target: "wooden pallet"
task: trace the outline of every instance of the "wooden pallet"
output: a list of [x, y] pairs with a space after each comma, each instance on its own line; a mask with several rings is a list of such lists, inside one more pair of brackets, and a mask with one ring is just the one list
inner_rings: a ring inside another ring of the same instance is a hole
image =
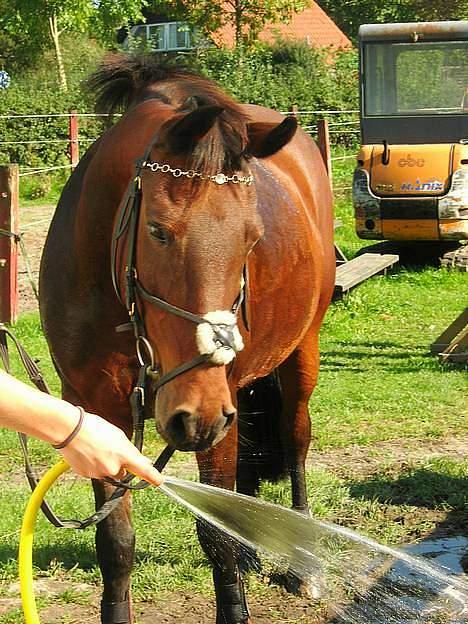
[[430, 348], [431, 353], [438, 355], [442, 362], [449, 362], [464, 363], [468, 362], [468, 308], [467, 307], [431, 345]]
[[334, 296], [336, 298], [341, 296], [353, 287], [365, 280], [377, 274], [385, 272], [399, 262], [399, 256], [396, 254], [383, 254], [365, 253], [351, 260], [342, 263], [336, 268], [335, 291]]

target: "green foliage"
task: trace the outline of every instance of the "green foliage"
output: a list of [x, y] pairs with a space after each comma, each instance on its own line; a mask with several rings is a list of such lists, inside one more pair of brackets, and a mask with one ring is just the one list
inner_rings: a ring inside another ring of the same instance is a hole
[[[343, 110], [356, 108], [358, 95], [357, 83], [358, 77], [357, 54], [353, 51], [341, 51], [331, 56], [327, 50], [309, 48], [305, 43], [288, 41], [277, 41], [274, 45], [258, 44], [251, 50], [243, 52], [224, 49], [212, 49], [202, 50], [196, 58], [196, 66], [204, 73], [220, 83], [222, 87], [240, 101], [262, 105], [286, 112], [296, 105], [302, 110], [319, 110], [330, 109]], [[307, 117], [300, 120], [306, 123], [310, 121]]]
[[[216, 81], [238, 101], [262, 105], [282, 112], [289, 111], [296, 106], [300, 111], [351, 110], [358, 108], [358, 68], [357, 55], [354, 50], [337, 52], [332, 55], [327, 49], [319, 49], [309, 48], [305, 43], [278, 40], [274, 45], [259, 44], [246, 51], [223, 49], [211, 49], [201, 50], [195, 60], [196, 68]], [[333, 143], [356, 148], [356, 135], [345, 132], [332, 135]], [[325, 116], [321, 114], [300, 114], [299, 121], [302, 126], [313, 134], [317, 119]], [[333, 115], [333, 122], [349, 122], [349, 115]], [[339, 126], [347, 130], [349, 126]]]
[[127, 23], [142, 18], [141, 10], [146, 4], [145, 0], [101, 0], [97, 1], [81, 0], [2, 0], [3, 9], [0, 21], [6, 32], [16, 35], [17, 32], [26, 34], [32, 45], [40, 51], [50, 47], [50, 38], [49, 21], [52, 17], [57, 19], [59, 33], [87, 33], [91, 36], [112, 45], [115, 41], [115, 29]]
[[[357, 59], [354, 51], [340, 52], [331, 57], [326, 50], [314, 50], [302, 43], [278, 42], [271, 46], [260, 44], [245, 52], [226, 49], [201, 49], [196, 56], [185, 58], [197, 70], [213, 79], [240, 101], [264, 105], [280, 111], [289, 111], [295, 104], [301, 109], [354, 109], [357, 105]], [[104, 49], [86, 37], [73, 36], [64, 39], [64, 58], [69, 79], [68, 93], [59, 92], [57, 75], [49, 70], [54, 58], [47, 52], [34, 70], [13, 74], [11, 86], [0, 100], [0, 115], [66, 113], [71, 109], [90, 113], [93, 109], [92, 97], [82, 89], [82, 81], [102, 57]], [[17, 162], [23, 167], [59, 166], [68, 164], [68, 118], [48, 117], [35, 119], [0, 119], [0, 135], [3, 141], [18, 142], [11, 145], [0, 145], [0, 163]], [[102, 132], [103, 122], [96, 119], [80, 118], [80, 153]], [[301, 124], [313, 125], [316, 116], [300, 117]], [[47, 144], [31, 144], [26, 142], [41, 139], [55, 141]], [[343, 135], [336, 139], [344, 143], [347, 138]]]
[[162, 3], [156, 2], [156, 5], [163, 4], [166, 10], [186, 20], [200, 29], [206, 36], [210, 36], [218, 29], [226, 26], [234, 31], [236, 44], [238, 48], [252, 45], [257, 39], [259, 34], [267, 23], [273, 23], [288, 22], [294, 13], [302, 11], [310, 5], [310, 0], [227, 0], [221, 3], [214, 0], [202, 0], [195, 2], [191, 0], [166, 0]]
[[37, 57], [40, 51], [31, 42], [27, 34], [22, 29], [18, 28], [15, 30], [6, 28], [6, 24], [9, 8], [11, 4], [10, 0], [0, 0], [0, 68], [4, 68], [11, 72], [16, 69], [31, 64]]
[[[97, 44], [84, 37], [75, 36], [64, 40], [66, 68], [69, 76], [69, 89], [67, 93], [60, 92], [56, 72], [50, 69], [54, 61], [51, 53], [47, 52], [33, 70], [13, 73], [11, 87], [2, 93], [0, 100], [0, 115], [14, 115], [55, 114], [68, 113], [72, 108], [82, 112], [92, 112], [93, 104], [91, 98], [81, 87], [82, 81], [102, 56], [103, 51]], [[0, 163], [18, 163], [23, 167], [63, 166], [69, 164], [68, 149], [68, 117], [51, 117], [41, 118], [0, 119], [0, 136], [2, 142], [12, 142], [12, 144], [0, 144]], [[102, 121], [92, 118], [80, 121], [80, 139], [84, 139], [81, 148], [82, 153], [94, 138], [102, 131]], [[50, 143], [27, 143], [39, 140], [53, 141]]]
[[23, 196], [31, 200], [42, 199], [46, 197], [50, 193], [52, 184], [50, 176], [43, 174], [36, 174], [28, 181], [27, 188], [23, 192]]

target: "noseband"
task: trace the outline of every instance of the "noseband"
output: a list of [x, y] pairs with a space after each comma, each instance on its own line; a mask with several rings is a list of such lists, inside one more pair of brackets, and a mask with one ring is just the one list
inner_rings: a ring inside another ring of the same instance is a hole
[[[153, 389], [157, 392], [162, 386], [183, 373], [205, 363], [217, 365], [228, 364], [244, 346], [237, 325], [237, 315], [244, 301], [247, 276], [245, 267], [239, 295], [229, 312], [210, 312], [202, 316], [180, 308], [148, 292], [139, 279], [136, 264], [136, 251], [137, 233], [142, 197], [141, 172], [143, 168], [170, 174], [177, 178], [183, 176], [191, 178], [198, 177], [219, 184], [229, 183], [250, 185], [253, 179], [252, 175], [246, 176], [218, 174], [210, 176], [190, 170], [186, 171], [157, 163], [151, 163], [143, 159], [137, 161], [135, 175], [128, 188], [118, 216], [112, 237], [111, 258], [111, 270], [113, 286], [120, 302], [125, 305], [129, 315], [130, 322], [117, 326], [116, 331], [133, 330], [140, 369], [138, 384], [134, 389], [133, 396], [138, 395], [143, 411], [146, 380], [149, 376], [153, 382]], [[144, 300], [169, 313], [194, 323], [198, 326], [196, 336], [200, 354], [191, 360], [180, 365], [163, 375], [155, 360], [154, 351], [148, 337], [139, 307], [140, 300]], [[119, 243], [125, 234], [127, 239], [127, 260], [125, 268], [125, 292], [123, 297], [119, 284], [119, 276], [117, 261]]]

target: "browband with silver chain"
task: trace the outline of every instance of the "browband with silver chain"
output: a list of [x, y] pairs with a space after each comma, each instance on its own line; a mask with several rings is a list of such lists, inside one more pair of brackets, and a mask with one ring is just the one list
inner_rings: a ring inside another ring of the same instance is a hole
[[143, 168], [148, 168], [154, 172], [159, 171], [172, 174], [175, 178], [183, 176], [190, 178], [198, 178], [212, 181], [219, 185], [222, 185], [229, 182], [236, 184], [244, 184], [248, 186], [252, 184], [253, 180], [253, 174], [246, 176], [235, 174], [229, 176], [221, 172], [216, 174], [210, 175], [203, 174], [194, 170], [183, 170], [179, 168], [173, 168], [168, 164], [162, 164], [155, 162], [143, 162]]

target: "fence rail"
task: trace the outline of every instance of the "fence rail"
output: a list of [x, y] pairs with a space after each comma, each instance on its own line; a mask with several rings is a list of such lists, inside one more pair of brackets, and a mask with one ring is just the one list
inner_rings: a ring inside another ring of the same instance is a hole
[[[60, 132], [65, 137], [61, 138], [28, 138], [16, 140], [6, 140], [0, 141], [0, 146], [17, 146], [24, 145], [36, 147], [51, 145], [68, 145], [67, 156], [70, 164], [44, 164], [44, 166], [29, 166], [20, 162], [19, 177], [26, 177], [49, 172], [69, 169], [73, 170], [77, 166], [80, 156], [80, 147], [95, 141], [98, 135], [94, 136], [80, 136], [80, 119], [98, 119], [120, 117], [120, 114], [116, 114], [80, 112], [73, 110], [66, 113], [16, 114], [0, 114], [0, 120], [20, 121], [30, 120], [59, 118], [68, 120], [68, 127]], [[327, 125], [327, 141], [336, 144], [337, 138], [349, 137], [348, 145], [354, 143], [360, 130], [356, 127], [359, 123], [359, 119], [355, 116], [360, 112], [356, 109], [341, 110], [323, 109], [300, 109], [296, 106], [292, 106], [290, 110], [281, 112], [286, 115], [295, 115], [303, 129], [315, 137], [319, 144], [323, 141], [323, 129], [322, 122], [324, 118]], [[331, 177], [331, 163], [351, 159], [355, 156], [332, 156], [328, 153], [325, 159]], [[355, 119], [336, 119], [336, 115], [356, 117]], [[324, 155], [326, 150], [331, 151], [329, 147], [321, 149]], [[329, 121], [325, 116], [330, 116]]]
[[[9, 114], [11, 115], [0, 114], [0, 119], [22, 119], [55, 118], [67, 118], [71, 117], [74, 113], [68, 112], [70, 113], [54, 113], [32, 114]], [[107, 113], [75, 113], [78, 117], [88, 118], [111, 117], [111, 115]], [[119, 117], [122, 115], [117, 113], [112, 116]]]

